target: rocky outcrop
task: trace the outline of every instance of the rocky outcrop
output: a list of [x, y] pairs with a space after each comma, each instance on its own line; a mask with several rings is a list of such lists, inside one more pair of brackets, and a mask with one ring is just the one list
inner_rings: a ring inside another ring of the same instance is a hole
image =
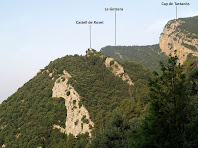
[[105, 65], [107, 68], [111, 68], [112, 73], [116, 74], [114, 75], [116, 76], [120, 76], [118, 77], [122, 78], [123, 81], [128, 81], [126, 82], [130, 85], [134, 85], [132, 82], [132, 81], [128, 75], [124, 72], [124, 68], [119, 64], [117, 63], [119, 62], [117, 62], [112, 58], [107, 57], [105, 61]]
[[22, 133], [18, 133], [14, 136], [18, 139], [21, 134]]
[[91, 129], [94, 125], [94, 124], [90, 119], [89, 114], [85, 107], [82, 105], [80, 105], [80, 97], [79, 95], [71, 84], [68, 84], [68, 80], [72, 77], [71, 76], [67, 71], [63, 71], [64, 74], [57, 79], [54, 84], [54, 86], [52, 90], [52, 97], [60, 98], [61, 97], [65, 99], [65, 104], [67, 111], [67, 115], [65, 124], [65, 128], [62, 127], [58, 125], [53, 125], [53, 128], [57, 128], [58, 129], [63, 133], [69, 134], [73, 134], [74, 136], [78, 136], [76, 135], [84, 133], [88, 132], [91, 137]]
[[[119, 77], [124, 81], [128, 81], [126, 82], [130, 85], [134, 85], [132, 81], [128, 75], [124, 72], [124, 68], [117, 62], [112, 58], [107, 57], [101, 54], [99, 54], [94, 50], [88, 50], [87, 52], [86, 50], [86, 55], [88, 58], [91, 54], [94, 55], [99, 55], [99, 57], [103, 59], [106, 58], [105, 61], [105, 65], [106, 67], [111, 69], [112, 73], [116, 74], [114, 75]], [[117, 54], [122, 57], [120, 54], [121, 53], [115, 53]]]
[[[119, 59], [123, 59], [123, 56], [118, 52], [114, 52], [114, 54], [116, 54], [121, 58]], [[139, 50], [139, 49], [138, 48], [138, 50]]]
[[4, 125], [0, 125], [0, 130], [2, 130], [8, 125], [6, 124], [2, 124]]
[[187, 35], [178, 27], [184, 23], [186, 22], [179, 20], [172, 20], [171, 22], [170, 20], [164, 28], [163, 32], [160, 37], [160, 45], [159, 43], [161, 50], [167, 54], [165, 55], [174, 55], [174, 51], [176, 50], [177, 51], [177, 55], [179, 59], [179, 63], [183, 64], [189, 54], [192, 54], [192, 56], [197, 56], [198, 58], [198, 39], [194, 39], [187, 37]]

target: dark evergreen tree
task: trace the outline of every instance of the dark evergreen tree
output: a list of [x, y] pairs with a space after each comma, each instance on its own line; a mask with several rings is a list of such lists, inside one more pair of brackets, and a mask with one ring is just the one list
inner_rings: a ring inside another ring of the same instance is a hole
[[70, 133], [67, 137], [66, 144], [66, 148], [74, 148], [76, 144], [76, 140], [74, 136], [71, 134]]
[[140, 147], [169, 147], [180, 148], [184, 146], [185, 136], [185, 125], [187, 122], [187, 104], [188, 98], [185, 94], [185, 90], [186, 88], [184, 84], [185, 80], [185, 75], [183, 74], [183, 70], [181, 66], [177, 64], [177, 59], [176, 55], [175, 57], [170, 57], [167, 67], [161, 63], [162, 76], [160, 76], [156, 73], [154, 73], [156, 77], [149, 81], [150, 91], [151, 91], [150, 95], [150, 99], [149, 112], [143, 121], [141, 125], [141, 140]]
[[185, 69], [187, 74], [187, 81], [185, 82], [186, 88], [186, 96], [188, 96], [189, 100], [188, 112], [188, 116], [187, 117], [189, 121], [187, 125], [186, 126], [186, 138], [185, 147], [197, 147], [198, 143], [198, 61], [196, 60], [192, 60], [185, 63], [187, 64], [184, 66], [188, 67]]
[[127, 148], [129, 144], [129, 135], [130, 127], [128, 122], [122, 118], [122, 116], [118, 113], [116, 113], [113, 117], [109, 125], [106, 126], [105, 129], [98, 132], [97, 132], [95, 137], [93, 137], [92, 141], [92, 145], [90, 145], [94, 148]]

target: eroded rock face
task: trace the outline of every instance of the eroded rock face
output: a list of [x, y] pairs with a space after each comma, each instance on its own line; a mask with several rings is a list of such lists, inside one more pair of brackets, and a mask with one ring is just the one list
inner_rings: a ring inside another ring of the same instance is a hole
[[8, 125], [6, 124], [2, 124], [4, 125], [0, 125], [0, 130], [2, 130]]
[[132, 81], [129, 76], [125, 73], [123, 67], [119, 64], [112, 58], [107, 57], [105, 61], [105, 65], [107, 68], [111, 68], [113, 74], [114, 73], [117, 77], [118, 75], [121, 79], [122, 78], [123, 81], [127, 80], [127, 83], [130, 85], [134, 85], [132, 82]]
[[[193, 39], [186, 37], [187, 36], [183, 33], [181, 31], [178, 27], [180, 25], [186, 22], [184, 22], [180, 20], [172, 20], [174, 21], [169, 21], [165, 27], [164, 28], [163, 32], [160, 37], [160, 44], [159, 44], [161, 49], [163, 50], [161, 51], [166, 53], [166, 55], [172, 54], [170, 55], [174, 55], [174, 51], [177, 50], [177, 55], [179, 59], [179, 63], [183, 64], [185, 60], [186, 60], [188, 55], [191, 54], [198, 57], [198, 39]], [[192, 47], [195, 49], [197, 49], [197, 51], [191, 49], [186, 47]]]
[[116, 54], [121, 58], [119, 59], [123, 59], [123, 56], [118, 52], [114, 52], [114, 54]]
[[72, 135], [76, 136], [79, 134], [85, 133], [88, 132], [91, 137], [91, 129], [94, 125], [94, 124], [90, 119], [89, 113], [83, 105], [80, 106], [79, 104], [80, 100], [80, 96], [79, 95], [71, 84], [67, 84], [68, 81], [71, 76], [67, 71], [63, 71], [64, 74], [57, 79], [52, 90], [52, 97], [56, 97], [59, 98], [61, 97], [65, 99], [65, 104], [67, 111], [67, 115], [65, 125], [66, 128], [63, 128], [58, 125], [53, 125], [53, 127], [58, 129], [63, 133], [70, 134], [74, 134]]

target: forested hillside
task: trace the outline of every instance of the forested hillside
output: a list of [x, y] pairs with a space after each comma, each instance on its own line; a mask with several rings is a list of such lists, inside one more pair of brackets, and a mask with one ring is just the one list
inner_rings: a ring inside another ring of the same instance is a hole
[[179, 19], [184, 22], [185, 23], [183, 23], [179, 26], [178, 27], [183, 33], [187, 35], [187, 37], [194, 39], [194, 38], [198, 39], [198, 27], [197, 29], [198, 21], [198, 16], [194, 16], [196, 17], [182, 18]]
[[161, 61], [165, 61], [169, 58], [163, 53], [162, 53], [161, 49], [160, 49], [158, 44], [154, 45], [142, 46], [107, 46], [101, 49], [101, 52], [105, 55], [107, 55], [114, 58], [119, 61], [133, 61], [138, 63], [146, 67], [152, 71], [158, 71], [159, 73], [160, 69], [159, 62]]
[[[38, 73], [38, 74], [0, 105], [0, 145], [6, 145], [6, 147], [76, 147], [84, 147], [90, 145], [89, 136], [88, 134], [78, 135], [77, 140], [74, 136], [61, 133], [60, 130], [54, 128], [53, 125], [58, 125], [64, 128], [67, 115], [64, 98], [52, 98], [52, 89], [55, 82], [60, 83], [62, 82], [57, 82], [58, 78], [61, 77], [61, 81], [65, 81], [65, 78], [61, 76], [64, 70], [68, 72], [71, 76], [68, 82], [68, 85], [72, 85], [80, 96], [79, 106], [85, 106], [89, 113], [91, 119], [94, 123], [94, 127], [90, 127], [94, 136], [97, 131], [104, 129], [107, 124], [109, 124], [114, 112], [119, 112], [128, 120], [139, 117], [144, 114], [144, 108], [147, 103], [147, 98], [146, 93], [148, 90], [146, 84], [150, 74], [149, 70], [138, 64], [133, 62], [122, 62], [118, 64], [123, 65], [125, 71], [131, 79], [134, 85], [129, 85], [127, 81], [123, 81], [119, 76], [116, 76], [112, 73], [111, 68], [107, 68], [104, 64], [106, 57], [94, 51], [93, 52], [84, 56], [75, 55], [73, 56], [67, 56], [58, 59], [52, 62]], [[85, 116], [81, 119], [83, 123], [89, 122], [88, 121]], [[64, 92], [68, 95], [70, 93]]]
[[161, 61], [167, 61], [169, 54], [174, 55], [175, 50], [177, 50], [178, 62], [179, 63], [183, 64], [187, 59], [191, 59], [196, 58], [198, 57], [198, 31], [196, 26], [198, 25], [198, 16], [194, 16], [196, 17], [182, 18], [171, 20], [166, 24], [163, 31], [160, 36], [160, 39], [159, 44], [154, 45], [142, 46], [107, 46], [102, 48], [101, 51], [103, 54], [114, 58], [119, 61], [133, 61], [138, 63], [146, 67], [152, 71], [155, 71], [160, 72], [160, 68], [159, 63]]
[[[145, 67], [133, 62], [117, 62], [111, 58], [106, 57], [100, 53], [93, 50], [87, 52], [87, 56], [81, 56], [77, 55], [60, 58], [52, 62], [38, 73], [38, 74], [0, 105], [0, 144], [4, 147], [32, 147], [71, 148], [98, 147], [107, 148], [112, 147], [116, 148], [125, 147], [139, 148], [148, 147], [195, 147], [198, 143], [198, 130], [197, 126], [198, 120], [198, 59], [193, 59], [185, 62], [182, 66], [177, 64], [178, 57], [170, 57], [168, 62], [161, 62], [161, 75], [155, 72], [152, 75]], [[82, 116], [81, 120], [73, 122], [77, 126], [79, 121], [83, 130], [84, 123], [94, 122], [94, 126], [90, 126], [88, 131], [77, 135], [76, 137], [70, 133], [60, 131], [65, 129], [65, 123], [67, 116], [71, 116], [66, 108], [70, 108], [73, 103], [72, 109], [75, 114], [76, 108], [84, 106], [89, 111], [90, 119], [86, 116]], [[66, 80], [69, 89], [77, 90], [73, 92], [65, 90], [66, 98], [53, 98], [52, 95], [55, 84], [63, 85]], [[67, 103], [70, 95], [75, 92], [79, 94], [80, 100], [77, 105], [77, 100]], [[117, 70], [124, 69], [124, 73], [116, 75], [116, 66]], [[128, 83], [126, 76], [128, 75], [132, 83]], [[110, 67], [106, 65], [110, 58]], [[65, 72], [67, 77], [63, 77]], [[91, 131], [91, 136], [88, 132]]]
[[122, 147], [141, 148], [153, 147], [154, 148], [170, 147], [177, 148], [183, 147], [188, 148], [197, 147], [198, 143], [198, 127], [197, 129], [198, 118], [198, 59], [191, 60], [185, 62], [184, 66], [178, 65], [177, 64], [178, 57], [171, 57], [168, 62], [168, 64], [161, 63], [162, 75], [159, 75], [155, 72], [154, 75], [148, 82], [150, 90], [148, 96], [149, 104], [146, 110], [146, 115], [142, 118], [133, 118], [133, 120], [128, 120], [122, 116], [119, 112], [115, 113], [109, 124], [105, 128], [103, 131], [98, 131], [96, 135], [92, 140], [92, 147], [102, 147], [107, 148], [111, 147], [118, 148]]

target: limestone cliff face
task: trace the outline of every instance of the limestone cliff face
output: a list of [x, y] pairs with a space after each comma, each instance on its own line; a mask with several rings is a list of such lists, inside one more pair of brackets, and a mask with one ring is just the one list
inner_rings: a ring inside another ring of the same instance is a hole
[[128, 75], [128, 73], [127, 75], [124, 71], [124, 68], [119, 64], [112, 58], [107, 57], [105, 61], [105, 65], [107, 68], [111, 68], [112, 73], [113, 73], [117, 76], [118, 76], [124, 81], [126, 80], [129, 85], [134, 85], [132, 81]]
[[[126, 80], [129, 85], [134, 85], [134, 84], [130, 78], [126, 72], [125, 74], [124, 68], [116, 61], [112, 58], [108, 57], [105, 56], [101, 54], [100, 57], [103, 58], [101, 59], [106, 58], [105, 63], [104, 63], [106, 67], [106, 68], [110, 68], [112, 73], [116, 76], [120, 77], [124, 82]], [[88, 58], [91, 54], [96, 55], [97, 55], [95, 50], [91, 50], [91, 49], [87, 51], [86, 50], [86, 55]], [[118, 52], [117, 54], [119, 54]]]
[[58, 129], [63, 133], [70, 134], [70, 133], [76, 136], [79, 134], [85, 133], [88, 132], [91, 137], [91, 129], [94, 125], [94, 124], [90, 119], [89, 114], [85, 107], [82, 104], [80, 107], [79, 103], [80, 101], [80, 97], [79, 95], [71, 84], [67, 84], [68, 81], [71, 76], [67, 71], [63, 71], [64, 74], [59, 77], [54, 84], [54, 86], [52, 90], [52, 97], [56, 97], [59, 98], [61, 97], [65, 99], [65, 104], [67, 111], [67, 115], [65, 124], [65, 128], [61, 127], [58, 125], [53, 125], [53, 128], [57, 128]]
[[192, 54], [192, 56], [197, 56], [198, 58], [198, 39], [193, 39], [186, 36], [188, 34], [184, 34], [182, 30], [178, 27], [184, 23], [186, 22], [179, 20], [172, 20], [171, 22], [170, 20], [164, 28], [163, 32], [160, 37], [160, 45], [159, 43], [161, 50], [167, 54], [165, 55], [170, 55], [168, 54], [174, 55], [174, 51], [177, 50], [177, 54], [179, 59], [179, 63], [183, 64], [189, 54]]

